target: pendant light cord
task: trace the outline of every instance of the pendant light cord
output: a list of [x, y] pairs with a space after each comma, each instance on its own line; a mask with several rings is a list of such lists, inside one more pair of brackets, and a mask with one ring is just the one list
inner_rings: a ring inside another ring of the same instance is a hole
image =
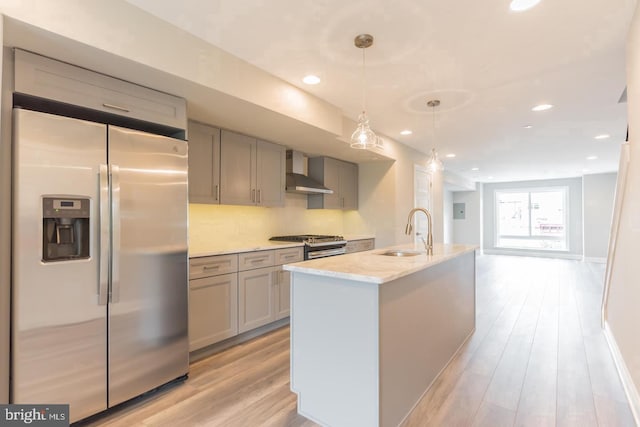
[[362, 50], [362, 113], [365, 114], [366, 108], [366, 77], [365, 56], [365, 48], [361, 48]]
[[433, 105], [432, 108], [432, 121], [433, 139], [433, 149], [435, 150], [436, 137], [435, 126], [435, 105]]

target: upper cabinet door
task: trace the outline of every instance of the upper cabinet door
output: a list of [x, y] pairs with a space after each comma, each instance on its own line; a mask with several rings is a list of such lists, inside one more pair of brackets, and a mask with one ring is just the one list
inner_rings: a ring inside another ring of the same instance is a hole
[[188, 139], [189, 157], [188, 161], [189, 165], [189, 170], [188, 174], [189, 182], [189, 203], [195, 203], [220, 204], [220, 130], [216, 128], [193, 122], [189, 122]]
[[342, 198], [342, 209], [349, 210], [358, 210], [358, 166], [359, 165], [345, 162], [340, 162], [340, 190]]
[[186, 100], [181, 98], [88, 70], [28, 52], [16, 49], [15, 54], [15, 73], [14, 92], [56, 101], [130, 118], [163, 125], [179, 130], [184, 130], [187, 122], [186, 107]]
[[262, 206], [284, 206], [285, 199], [285, 147], [264, 141], [257, 141], [257, 167], [256, 171], [257, 179], [257, 191], [256, 204]]
[[239, 205], [255, 205], [257, 198], [255, 181], [256, 182], [255, 170], [256, 158], [256, 139], [247, 136], [224, 130], [221, 130], [221, 137], [220, 193], [220, 203], [224, 204]]
[[318, 157], [309, 159], [309, 176], [318, 181], [328, 188], [333, 190], [333, 194], [314, 194], [308, 196], [308, 209], [333, 209], [358, 210], [358, 165], [331, 158], [323, 157]]

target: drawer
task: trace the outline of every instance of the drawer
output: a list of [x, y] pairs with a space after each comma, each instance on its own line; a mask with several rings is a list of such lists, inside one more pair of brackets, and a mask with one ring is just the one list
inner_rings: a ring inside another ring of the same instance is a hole
[[196, 258], [190, 259], [189, 266], [189, 278], [194, 279], [236, 272], [238, 268], [238, 254], [231, 254], [229, 255], [222, 255]]
[[295, 248], [279, 249], [275, 251], [275, 265], [279, 265], [303, 261], [304, 255], [304, 251], [303, 247], [293, 247]]
[[374, 249], [374, 239], [365, 239], [359, 240], [349, 241], [346, 246], [346, 253], [351, 253], [365, 251]]
[[260, 251], [244, 253], [239, 254], [239, 258], [238, 267], [239, 271], [249, 270], [264, 267], [269, 267], [274, 265], [275, 257], [275, 250], [268, 250], [266, 251]]

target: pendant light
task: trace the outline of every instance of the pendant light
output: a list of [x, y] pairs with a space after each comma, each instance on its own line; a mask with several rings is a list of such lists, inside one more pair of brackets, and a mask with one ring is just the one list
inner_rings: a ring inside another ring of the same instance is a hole
[[[427, 168], [432, 172], [442, 171], [445, 168], [442, 162], [439, 158], [435, 147], [431, 149], [431, 154], [427, 162]], [[433, 140], [435, 146], [435, 108], [440, 105], [440, 100], [435, 99], [427, 102], [427, 105], [432, 108], [432, 112]]]
[[354, 44], [357, 48], [362, 49], [362, 111], [358, 118], [358, 122], [356, 130], [353, 133], [350, 140], [350, 144], [351, 148], [361, 149], [376, 148], [381, 148], [381, 141], [371, 129], [369, 124], [369, 120], [366, 113], [366, 86], [365, 63], [365, 49], [369, 47], [373, 44], [373, 36], [366, 34], [360, 34], [354, 38]]

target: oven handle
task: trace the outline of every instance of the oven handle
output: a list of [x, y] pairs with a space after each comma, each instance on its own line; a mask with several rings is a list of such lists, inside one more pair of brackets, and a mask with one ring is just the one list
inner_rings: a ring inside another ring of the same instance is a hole
[[346, 252], [346, 248], [344, 247], [340, 247], [342, 248], [338, 248], [316, 251], [309, 251], [307, 254], [309, 260], [318, 258], [327, 257], [331, 256], [345, 254]]
[[346, 245], [348, 241], [344, 240], [339, 240], [337, 241], [317, 242], [309, 243], [311, 242], [304, 242], [310, 247], [318, 247], [336, 245]]

